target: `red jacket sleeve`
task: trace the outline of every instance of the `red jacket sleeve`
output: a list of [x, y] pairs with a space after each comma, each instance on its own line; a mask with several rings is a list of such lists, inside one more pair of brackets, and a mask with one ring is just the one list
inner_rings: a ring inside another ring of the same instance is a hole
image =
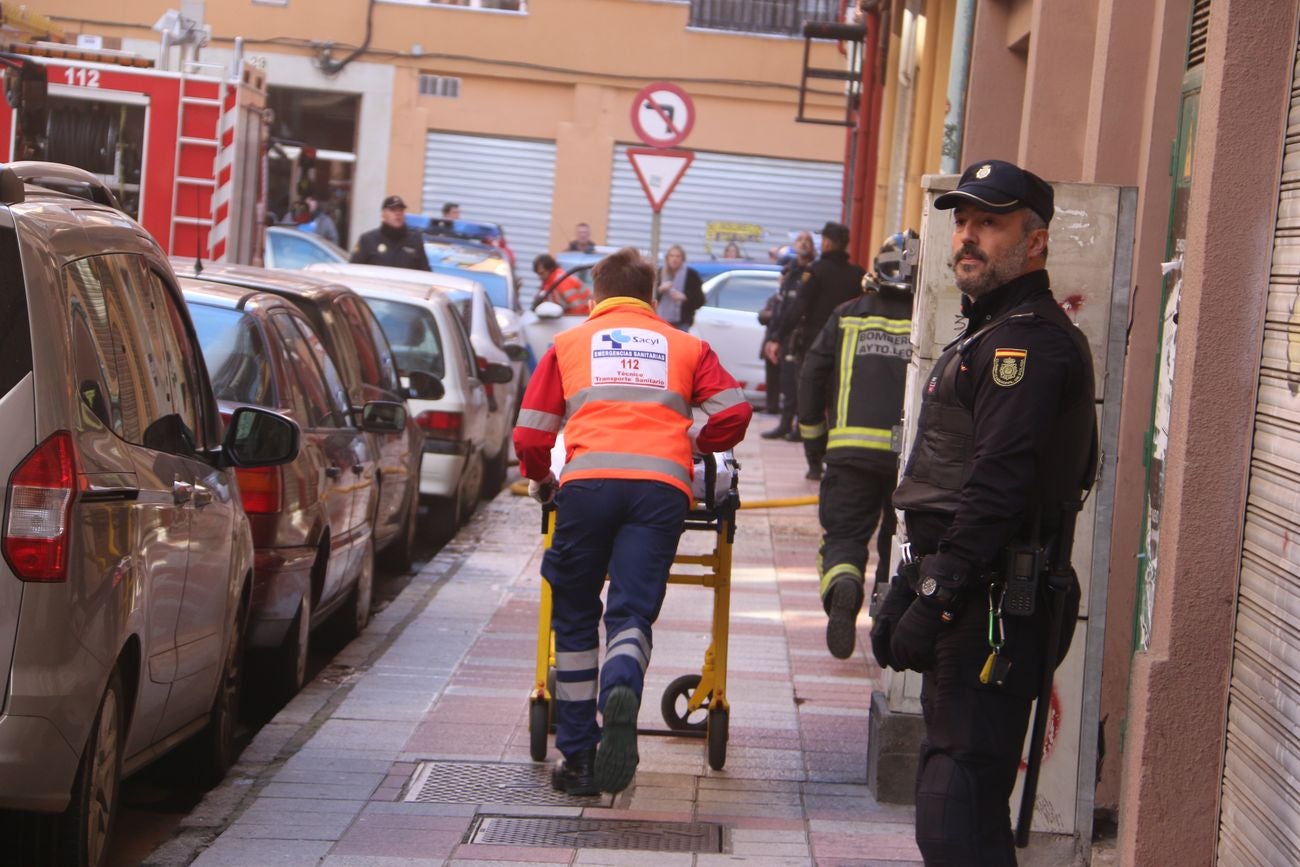
[[752, 410], [738, 382], [723, 367], [708, 343], [703, 343], [702, 355], [696, 374], [692, 403], [704, 409], [710, 417], [697, 436], [696, 445], [701, 452], [719, 452], [732, 448], [743, 440], [752, 416]]
[[565, 406], [562, 384], [555, 352], [553, 348], [547, 350], [534, 372], [523, 397], [513, 437], [521, 472], [526, 478], [542, 481], [551, 470], [551, 451], [564, 420]]

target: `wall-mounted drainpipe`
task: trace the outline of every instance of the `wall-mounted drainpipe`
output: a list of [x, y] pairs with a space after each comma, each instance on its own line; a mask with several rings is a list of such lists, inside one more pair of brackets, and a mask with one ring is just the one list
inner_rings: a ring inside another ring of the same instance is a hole
[[976, 4], [975, 0], [958, 0], [955, 16], [947, 97], [948, 107], [944, 122], [944, 133], [941, 162], [941, 172], [954, 175], [960, 171], [965, 99], [968, 81]]
[[860, 5], [866, 29], [865, 34], [854, 157], [852, 165], [852, 198], [849, 222], [851, 236], [849, 250], [851, 259], [864, 267], [871, 262], [875, 251], [870, 236], [875, 200], [881, 103], [883, 92], [882, 70], [888, 35], [882, 26], [883, 17], [880, 0]]

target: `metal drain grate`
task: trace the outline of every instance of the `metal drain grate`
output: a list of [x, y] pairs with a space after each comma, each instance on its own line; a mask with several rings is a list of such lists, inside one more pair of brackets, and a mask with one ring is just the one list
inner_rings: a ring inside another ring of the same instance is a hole
[[441, 761], [419, 763], [406, 790], [405, 801], [454, 804], [510, 804], [564, 806], [593, 806], [600, 796], [580, 797], [557, 792], [550, 787], [550, 767], [540, 764], [502, 764]]
[[723, 826], [711, 823], [695, 823], [483, 815], [477, 818], [470, 831], [470, 843], [665, 852], [720, 853], [724, 851]]

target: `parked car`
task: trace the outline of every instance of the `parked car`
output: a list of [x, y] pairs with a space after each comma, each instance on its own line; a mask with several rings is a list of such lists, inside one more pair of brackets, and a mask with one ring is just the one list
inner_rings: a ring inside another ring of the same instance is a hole
[[266, 231], [266, 240], [264, 252], [264, 263], [267, 268], [297, 270], [317, 262], [347, 262], [349, 257], [343, 249], [314, 233], [287, 226], [269, 226]]
[[522, 323], [523, 310], [519, 293], [520, 288], [509, 260], [499, 249], [473, 242], [441, 238], [428, 238], [424, 246], [431, 268], [434, 272], [466, 277], [481, 283], [487, 291], [496, 312], [497, 322], [508, 344], [517, 344], [527, 351], [528, 343]]
[[275, 700], [293, 696], [305, 682], [311, 630], [337, 613], [347, 638], [359, 634], [369, 620], [373, 587], [377, 460], [366, 432], [391, 435], [404, 430], [406, 407], [400, 402], [369, 401], [358, 418], [351, 411], [347, 389], [320, 337], [305, 316], [285, 298], [251, 289], [186, 278], [181, 283], [223, 416], [246, 404], [275, 409], [298, 423], [301, 433], [299, 457], [284, 466], [236, 471], [256, 546], [248, 647], [272, 653], [267, 672]]
[[323, 264], [310, 267], [312, 273], [329, 274], [342, 281], [358, 277], [367, 280], [364, 284], [349, 284], [364, 297], [369, 298], [366, 287], [409, 291], [415, 297], [426, 298], [432, 293], [446, 294], [469, 331], [478, 378], [483, 382], [487, 404], [487, 417], [483, 453], [484, 467], [482, 493], [486, 499], [495, 496], [505, 482], [512, 451], [512, 432], [528, 374], [523, 346], [506, 342], [490, 299], [481, 283], [455, 275], [359, 264]]
[[419, 490], [443, 539], [451, 535], [474, 511], [484, 489], [489, 415], [488, 378], [500, 382], [510, 375], [510, 369], [495, 363], [480, 371], [469, 332], [453, 301], [440, 291], [398, 282], [382, 283], [362, 278], [347, 278], [365, 298], [389, 338], [404, 370], [423, 371], [440, 379], [444, 393], [438, 398], [413, 399], [408, 403], [425, 438]]
[[114, 827], [120, 779], [191, 737], [197, 778], [214, 784], [237, 755], [234, 736], [243, 670], [243, 642], [252, 590], [253, 545], [234, 470], [282, 465], [297, 455], [298, 428], [285, 417], [263, 409], [239, 408], [223, 428], [196, 336], [169, 264], [148, 232], [112, 206], [114, 196], [94, 175], [68, 166], [20, 162], [0, 169], [0, 427], [0, 477], [6, 480], [0, 589], [0, 806], [0, 818], [6, 862], [101, 866]]
[[763, 405], [766, 394], [765, 365], [760, 355], [766, 327], [759, 323], [757, 316], [769, 297], [778, 290], [781, 274], [779, 269], [725, 270], [703, 283], [705, 304], [696, 311], [693, 325], [690, 331], [708, 342], [717, 354], [724, 367], [739, 381], [747, 400], [756, 405]]
[[[199, 275], [194, 273], [193, 264], [174, 259], [179, 274], [269, 292], [288, 299], [307, 317], [336, 365], [348, 393], [352, 413], [357, 414], [370, 401], [404, 401], [415, 390], [434, 394], [439, 385], [422, 380], [405, 385], [399, 381], [399, 372], [390, 345], [366, 303], [345, 285], [304, 272], [291, 272], [225, 264], [207, 264]], [[378, 505], [375, 517], [375, 547], [381, 559], [393, 569], [409, 569], [417, 530], [421, 433], [410, 413], [403, 433], [367, 433], [378, 459]]]

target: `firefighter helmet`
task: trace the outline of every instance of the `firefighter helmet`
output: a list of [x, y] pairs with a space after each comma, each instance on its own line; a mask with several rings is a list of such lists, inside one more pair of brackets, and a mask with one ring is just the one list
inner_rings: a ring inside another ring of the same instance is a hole
[[914, 290], [919, 239], [914, 231], [908, 229], [891, 235], [881, 247], [873, 262], [876, 282], [879, 286], [910, 291]]

